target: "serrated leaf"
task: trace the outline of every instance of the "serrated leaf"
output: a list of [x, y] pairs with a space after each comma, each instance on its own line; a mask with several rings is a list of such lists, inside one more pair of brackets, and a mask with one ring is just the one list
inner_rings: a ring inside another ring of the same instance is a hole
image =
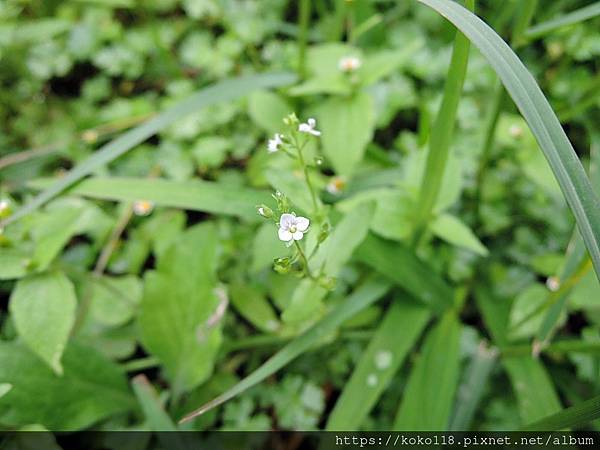
[[42, 359], [58, 374], [62, 374], [63, 370], [61, 362], [61, 358], [75, 320], [75, 313], [77, 301], [74, 288], [70, 280], [61, 271], [34, 275], [19, 280], [10, 298], [9, 308], [19, 335], [31, 350]]

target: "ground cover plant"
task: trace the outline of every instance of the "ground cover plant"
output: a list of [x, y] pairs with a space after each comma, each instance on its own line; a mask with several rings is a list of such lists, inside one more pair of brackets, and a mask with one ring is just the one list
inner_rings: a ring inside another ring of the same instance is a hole
[[4, 0], [0, 10], [0, 430], [434, 430], [531, 430], [598, 429], [600, 413], [600, 149], [599, 106], [600, 3], [587, 1], [315, 0]]

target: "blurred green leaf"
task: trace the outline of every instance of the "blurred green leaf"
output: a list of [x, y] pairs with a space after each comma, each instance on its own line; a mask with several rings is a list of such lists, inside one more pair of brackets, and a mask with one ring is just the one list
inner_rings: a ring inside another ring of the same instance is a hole
[[322, 139], [323, 151], [338, 175], [351, 175], [363, 157], [366, 145], [371, 139], [374, 131], [375, 121], [374, 103], [370, 95], [360, 92], [349, 98], [332, 98], [322, 103], [317, 109], [318, 125], [322, 131]]
[[272, 333], [278, 330], [280, 324], [273, 308], [261, 291], [247, 283], [235, 283], [230, 288], [230, 296], [232, 304], [237, 311], [247, 320], [260, 330], [265, 332]]
[[450, 416], [459, 378], [459, 342], [461, 326], [454, 312], [448, 310], [438, 324], [428, 333], [419, 358], [412, 369], [394, 425], [394, 430], [429, 431], [448, 430]]
[[70, 280], [60, 272], [53, 272], [29, 276], [18, 281], [10, 299], [9, 307], [19, 335], [30, 348], [37, 355], [59, 375], [63, 373], [61, 359], [75, 320], [75, 312], [77, 301], [74, 288]]
[[481, 256], [487, 256], [489, 252], [486, 248], [479, 240], [470, 228], [457, 218], [449, 214], [441, 214], [434, 219], [429, 226], [433, 233], [440, 238], [451, 244], [468, 249]]
[[61, 377], [57, 375], [24, 346], [17, 343], [0, 342], [0, 383], [8, 383], [12, 385], [12, 389], [0, 399], [0, 420], [3, 424], [15, 426], [38, 423], [50, 430], [61, 430], [68, 431], [86, 428], [109, 416], [133, 409], [135, 402], [128, 391], [125, 376], [118, 367], [91, 348], [74, 343], [69, 344], [63, 356], [64, 373]]
[[259, 383], [283, 367], [331, 333], [345, 321], [350, 318], [382, 297], [389, 289], [389, 283], [377, 278], [371, 278], [358, 287], [347, 299], [336, 306], [322, 319], [308, 330], [285, 346], [257, 369], [233, 387], [227, 391], [184, 417], [180, 422], [186, 422], [241, 394], [249, 388]]
[[159, 358], [176, 392], [188, 391], [209, 377], [213, 368], [214, 358], [221, 342], [220, 324], [216, 323], [211, 326], [209, 322], [219, 303], [216, 293], [217, 240], [214, 226], [208, 223], [192, 227], [178, 237], [171, 247], [158, 261], [157, 270], [146, 272], [144, 279], [144, 289], [138, 321], [143, 345], [152, 354]]
[[293, 112], [293, 108], [277, 94], [269, 91], [256, 91], [249, 95], [248, 100], [248, 112], [252, 120], [265, 131], [269, 133], [275, 133], [280, 131], [283, 127], [283, 119], [288, 115]]
[[288, 85], [295, 80], [295, 76], [289, 73], [270, 73], [226, 80], [200, 90], [200, 91], [145, 123], [125, 133], [116, 139], [98, 149], [93, 155], [70, 171], [69, 174], [57, 181], [7, 219], [1, 222], [0, 226], [4, 226], [30, 213], [78, 181], [117, 158], [156, 133], [195, 111], [208, 105], [238, 98], [247, 94], [255, 89]]
[[396, 373], [428, 321], [430, 314], [426, 308], [408, 298], [399, 297], [395, 299], [358, 363], [329, 416], [326, 427], [327, 430], [353, 430], [358, 428], [369, 413]]

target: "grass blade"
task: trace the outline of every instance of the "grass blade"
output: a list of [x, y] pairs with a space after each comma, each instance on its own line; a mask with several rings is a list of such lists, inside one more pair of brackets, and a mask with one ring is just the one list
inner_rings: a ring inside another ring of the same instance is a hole
[[530, 40], [539, 38], [560, 28], [578, 23], [595, 17], [600, 15], [600, 2], [596, 2], [561, 16], [536, 25], [529, 28], [524, 34], [525, 38]]
[[456, 406], [450, 423], [449, 430], [458, 431], [469, 430], [477, 408], [483, 396], [485, 388], [497, 359], [497, 351], [484, 346], [482, 341], [477, 352], [473, 355], [465, 373], [463, 381], [459, 387], [457, 394]]
[[461, 30], [482, 53], [496, 72], [529, 125], [548, 161], [567, 201], [575, 217], [582, 236], [594, 263], [596, 273], [600, 278], [600, 205], [582, 166], [572, 146], [551, 107], [534, 79], [510, 47], [487, 25], [468, 10], [449, 0], [419, 0], [445, 17]]
[[326, 426], [326, 430], [352, 430], [357, 428], [368, 414], [386, 388], [390, 380], [401, 366], [406, 356], [418, 338], [429, 319], [430, 315], [428, 309], [408, 299], [399, 298], [393, 303], [365, 351], [330, 415]]
[[600, 417], [600, 396], [596, 396], [577, 405], [564, 409], [559, 412], [527, 425], [521, 429], [525, 431], [537, 431], [535, 430], [551, 431], [564, 430], [572, 428], [577, 428], [590, 422]]
[[[264, 203], [273, 206], [272, 198], [267, 192], [223, 183], [198, 180], [182, 181], [174, 181], [162, 179], [106, 177], [94, 177], [82, 181], [68, 191], [69, 193], [97, 199], [131, 202], [138, 200], [148, 200], [160, 206], [172, 207], [218, 214], [231, 215], [251, 221], [261, 220], [256, 211], [256, 205]], [[44, 188], [48, 183], [44, 180], [29, 183], [29, 187]]]
[[93, 155], [72, 169], [69, 173], [42, 192], [8, 218], [0, 223], [0, 228], [27, 215], [81, 179], [122, 155], [151, 136], [185, 116], [203, 107], [220, 102], [235, 99], [243, 96], [256, 89], [283, 86], [293, 83], [296, 79], [295, 75], [288, 73], [269, 73], [225, 80], [202, 89], [195, 94], [178, 104], [139, 126], [123, 134], [119, 137], [98, 149]]
[[[431, 131], [429, 138], [429, 144], [425, 170], [420, 189], [418, 207], [415, 217], [414, 232], [414, 242], [418, 243], [423, 229], [429, 220], [441, 187], [445, 169], [456, 124], [456, 116], [466, 74], [470, 47], [468, 39], [457, 30], [450, 64], [445, 84], [442, 102]], [[466, 0], [465, 4], [473, 11], [474, 5], [474, 0]]]
[[523, 422], [527, 423], [548, 415], [560, 410], [561, 406], [556, 392], [552, 383], [543, 365], [539, 360], [529, 356], [521, 357], [503, 357], [503, 364], [508, 374], [516, 396], [518, 401], [521, 418]]
[[442, 312], [453, 305], [453, 292], [449, 285], [431, 268], [417, 257], [411, 250], [399, 243], [383, 239], [373, 234], [369, 234], [365, 240], [358, 248], [355, 253], [355, 257], [360, 261], [370, 266], [378, 272], [384, 275], [411, 294], [417, 299], [430, 306], [438, 312]]
[[320, 321], [304, 333], [289, 343], [248, 376], [224, 393], [182, 418], [179, 423], [187, 422], [200, 415], [240, 394], [249, 388], [257, 384], [276, 372], [329, 334], [335, 331], [340, 324], [379, 299], [389, 290], [390, 286], [388, 282], [378, 278], [371, 278], [353, 292], [348, 298], [333, 309]]
[[450, 413], [459, 377], [460, 360], [459, 355], [459, 344], [461, 325], [453, 311], [448, 311], [429, 333], [424, 344], [422, 352], [411, 373], [405, 391], [394, 425], [394, 430], [429, 431], [443, 431], [448, 429]]

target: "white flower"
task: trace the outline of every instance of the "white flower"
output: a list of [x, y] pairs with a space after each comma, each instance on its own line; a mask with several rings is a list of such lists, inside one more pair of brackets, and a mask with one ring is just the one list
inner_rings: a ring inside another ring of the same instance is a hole
[[151, 202], [146, 200], [138, 200], [140, 201], [135, 201], [133, 204], [133, 211], [136, 215], [141, 216], [146, 216], [150, 214], [153, 210], [155, 205]]
[[330, 194], [335, 195], [340, 194], [344, 189], [346, 185], [346, 181], [345, 178], [341, 177], [333, 177], [330, 181], [326, 186], [326, 189]]
[[316, 120], [313, 118], [309, 118], [306, 123], [301, 123], [299, 126], [298, 131], [311, 134], [315, 136], [320, 136], [321, 132], [315, 129], [316, 124]]
[[360, 68], [362, 61], [358, 57], [352, 56], [345, 56], [340, 59], [338, 63], [338, 67], [340, 71], [348, 73], [348, 72], [352, 72]]
[[9, 208], [9, 201], [4, 199], [0, 201], [0, 214], [4, 212]]
[[547, 288], [551, 291], [554, 292], [559, 290], [561, 284], [559, 278], [555, 276], [550, 276], [552, 277], [547, 278], [546, 283]]
[[273, 138], [268, 141], [268, 151], [269, 153], [273, 153], [279, 150], [279, 146], [283, 144], [282, 135], [277, 133], [276, 133]]
[[279, 239], [286, 242], [290, 242], [293, 240], [297, 241], [302, 239], [309, 226], [310, 220], [304, 217], [297, 217], [293, 214], [285, 213], [281, 215], [278, 233]]

